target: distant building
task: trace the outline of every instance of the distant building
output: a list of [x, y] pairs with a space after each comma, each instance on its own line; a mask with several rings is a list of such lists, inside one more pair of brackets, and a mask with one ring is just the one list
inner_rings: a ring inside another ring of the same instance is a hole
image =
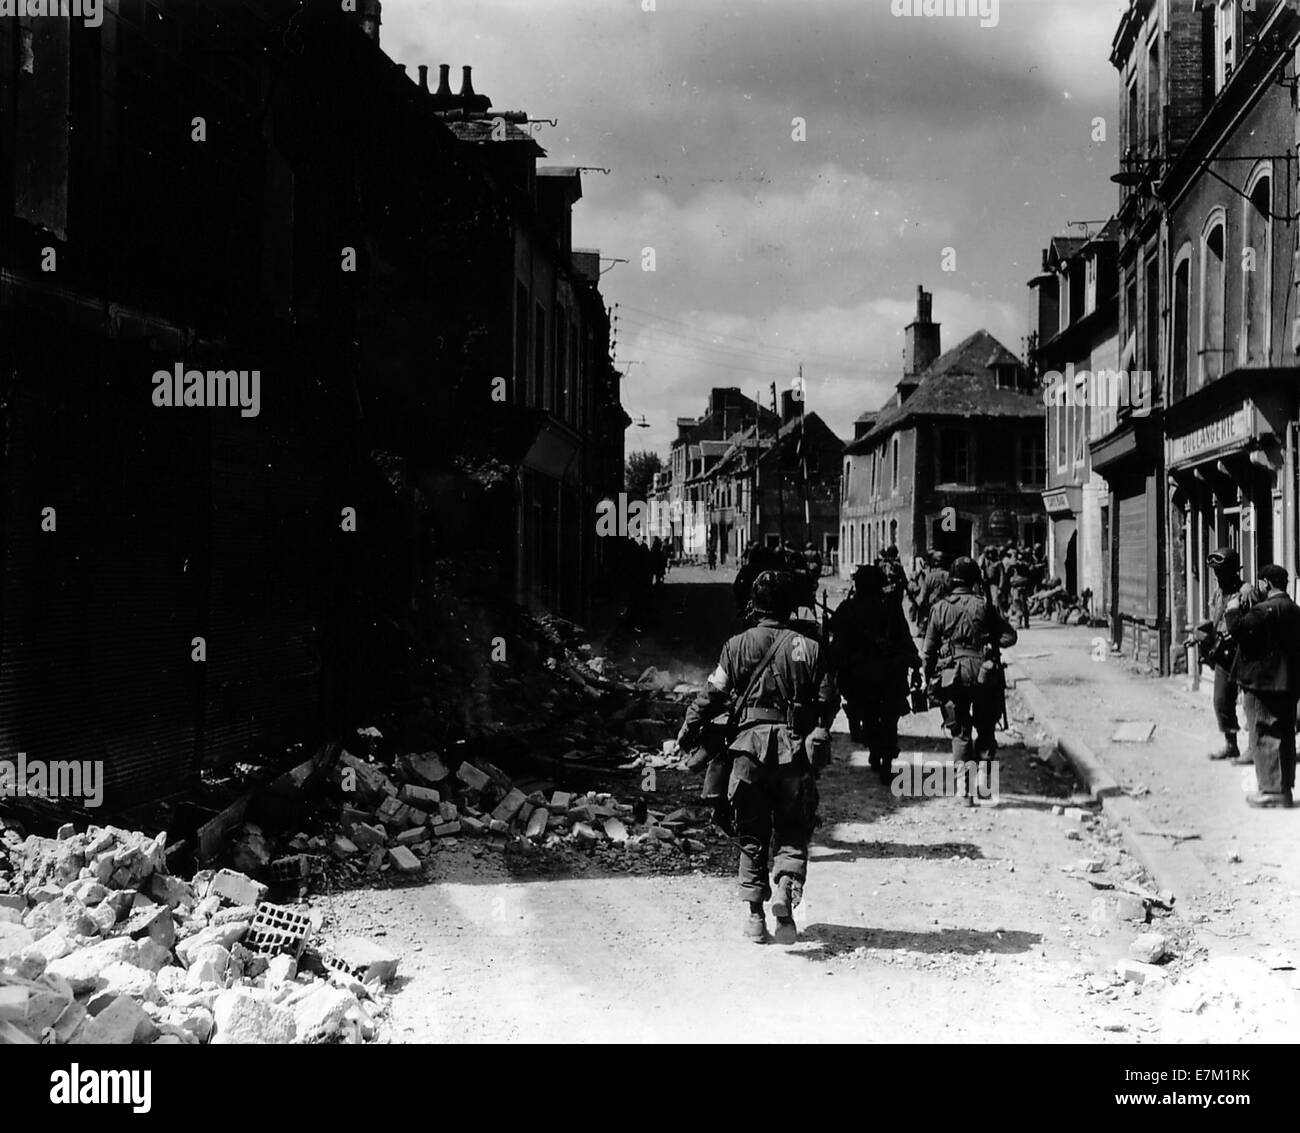
[[906, 330], [904, 372], [894, 396], [874, 415], [874, 422], [858, 421], [865, 431], [846, 447], [842, 461], [839, 555], [839, 573], [847, 578], [856, 565], [872, 562], [887, 546], [896, 545], [905, 561], [938, 548], [953, 555], [973, 555], [987, 544], [1045, 541], [1046, 523], [1040, 494], [1045, 482], [1044, 404], [1028, 370], [987, 331], [980, 330], [946, 353], [940, 353], [940, 326], [932, 320], [932, 296], [919, 287], [916, 317]]
[[729, 439], [726, 452], [709, 472], [709, 538], [713, 540], [721, 562], [737, 560], [751, 540], [771, 547], [789, 539], [802, 549], [811, 542], [828, 563], [838, 554], [839, 462], [844, 444], [816, 413], [805, 413], [805, 402], [791, 391], [783, 391], [781, 425], [768, 433], [754, 426]]
[[1117, 224], [1112, 221], [1091, 238], [1055, 236], [1042, 256], [1042, 271], [1031, 280], [1030, 360], [1047, 388], [1047, 481], [1042, 500], [1049, 519], [1047, 553], [1051, 577], [1060, 577], [1068, 591], [1077, 595], [1091, 591], [1091, 611], [1100, 618], [1109, 610], [1110, 572], [1107, 537], [1109, 494], [1104, 480], [1092, 470], [1089, 442], [1113, 429], [1116, 409], [1105, 401], [1119, 390]]
[[[708, 472], [728, 450], [732, 436], [753, 425], [773, 433], [781, 422], [775, 413], [761, 406], [734, 387], [716, 387], [711, 390], [706, 411], [700, 418], [678, 418], [677, 423], [678, 434], [671, 447], [668, 469], [667, 506], [670, 528], [669, 535], [679, 557], [706, 557], [710, 537]], [[725, 537], [721, 546], [729, 545]]]

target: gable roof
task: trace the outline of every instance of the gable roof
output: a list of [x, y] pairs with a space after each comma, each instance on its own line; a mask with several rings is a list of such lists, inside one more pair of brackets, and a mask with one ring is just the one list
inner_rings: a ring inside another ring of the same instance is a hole
[[1039, 393], [998, 388], [995, 365], [1020, 362], [1000, 342], [985, 330], [979, 330], [937, 359], [919, 376], [917, 389], [901, 404], [896, 396], [881, 410], [875, 425], [863, 436], [847, 446], [846, 453], [854, 455], [869, 451], [885, 437], [907, 423], [921, 418], [988, 417], [1028, 419], [1045, 415], [1045, 406]]

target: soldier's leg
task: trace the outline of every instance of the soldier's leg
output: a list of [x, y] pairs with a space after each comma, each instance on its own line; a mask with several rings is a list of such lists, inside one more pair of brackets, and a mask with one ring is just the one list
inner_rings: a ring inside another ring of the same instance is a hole
[[869, 764], [872, 768], [879, 769], [883, 750], [882, 731], [882, 708], [881, 699], [877, 690], [873, 688], [869, 695], [865, 697], [862, 703], [862, 728], [864, 741], [867, 745], [870, 756]]
[[966, 689], [954, 689], [951, 694], [953, 707], [952, 720], [949, 729], [952, 739], [952, 752], [954, 761], [959, 764], [971, 761], [973, 751], [972, 734], [973, 725], [971, 696]]
[[1287, 774], [1284, 766], [1283, 745], [1286, 740], [1283, 732], [1289, 732], [1292, 750], [1294, 746], [1294, 734], [1289, 719], [1283, 720], [1274, 696], [1245, 690], [1245, 697], [1249, 705], [1248, 714], [1251, 721], [1251, 753], [1255, 766], [1259, 794], [1267, 796], [1284, 796], [1287, 792]]
[[731, 794], [736, 840], [741, 850], [738, 866], [738, 883], [741, 899], [750, 903], [767, 901], [771, 895], [768, 879], [768, 869], [772, 827], [773, 804], [765, 785], [732, 777]]
[[1240, 757], [1238, 738], [1239, 727], [1237, 713], [1238, 687], [1229, 674], [1229, 670], [1221, 665], [1215, 665], [1213, 703], [1219, 729], [1224, 738], [1224, 744], [1210, 754], [1212, 759], [1235, 759]]
[[801, 901], [807, 873], [809, 843], [815, 829], [819, 795], [814, 777], [805, 769], [783, 768], [778, 781], [773, 817], [775, 850], [773, 862], [773, 882], [777, 892], [773, 902], [773, 913], [778, 918], [777, 941], [785, 944], [794, 943], [797, 931], [791, 922], [795, 910]]

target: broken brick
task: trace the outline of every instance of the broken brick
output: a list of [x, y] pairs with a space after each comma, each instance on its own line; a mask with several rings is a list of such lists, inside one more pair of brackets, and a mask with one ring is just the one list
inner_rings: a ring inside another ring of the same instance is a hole
[[208, 891], [208, 895], [216, 895], [237, 906], [255, 905], [266, 896], [267, 886], [243, 874], [227, 869], [221, 869], [213, 878]]
[[389, 848], [388, 853], [389, 859], [395, 868], [404, 873], [415, 873], [420, 871], [422, 867], [419, 859], [404, 844]]
[[474, 765], [468, 762], [462, 762], [457, 772], [457, 778], [472, 790], [480, 791], [487, 787], [491, 781], [490, 777]]
[[401, 801], [413, 807], [417, 807], [426, 810], [432, 810], [437, 808], [441, 800], [439, 791], [428, 787], [412, 784], [408, 784], [403, 786], [399, 794]]
[[526, 802], [526, 797], [519, 789], [512, 788], [506, 796], [492, 812], [492, 817], [498, 820], [508, 822], [517, 815]]

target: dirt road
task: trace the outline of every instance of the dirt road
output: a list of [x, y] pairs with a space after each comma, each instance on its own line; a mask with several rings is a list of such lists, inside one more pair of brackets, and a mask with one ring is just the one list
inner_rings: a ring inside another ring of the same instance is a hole
[[[951, 798], [897, 798], [874, 777], [840, 720], [834, 739], [834, 764], [821, 778], [823, 824], [815, 840], [797, 946], [755, 946], [739, 936], [743, 909], [729, 871], [668, 876], [613, 873], [595, 860], [585, 871], [523, 879], [495, 852], [468, 841], [439, 852], [431, 881], [411, 887], [357, 891], [329, 897], [325, 910], [336, 931], [377, 935], [404, 958], [391, 1013], [391, 1041], [860, 1041], [890, 1043], [926, 1041], [1139, 1041], [1156, 1033], [1136, 988], [1117, 986], [1112, 968], [1137, 930], [1098, 910], [1100, 894], [1087, 879], [1123, 879], [1139, 873], [1102, 824], [1051, 814], [1052, 804], [1069, 803], [1073, 784], [1031, 760], [1013, 732], [1005, 738], [998, 805], [969, 809]], [[905, 719], [904, 758], [927, 763], [947, 760], [936, 713]], [[704, 624], [720, 596], [707, 584], [689, 597], [686, 624]], [[679, 660], [694, 668], [708, 664], [718, 642], [676, 641]], [[1099, 875], [1076, 868], [1089, 857], [1103, 863]]]

